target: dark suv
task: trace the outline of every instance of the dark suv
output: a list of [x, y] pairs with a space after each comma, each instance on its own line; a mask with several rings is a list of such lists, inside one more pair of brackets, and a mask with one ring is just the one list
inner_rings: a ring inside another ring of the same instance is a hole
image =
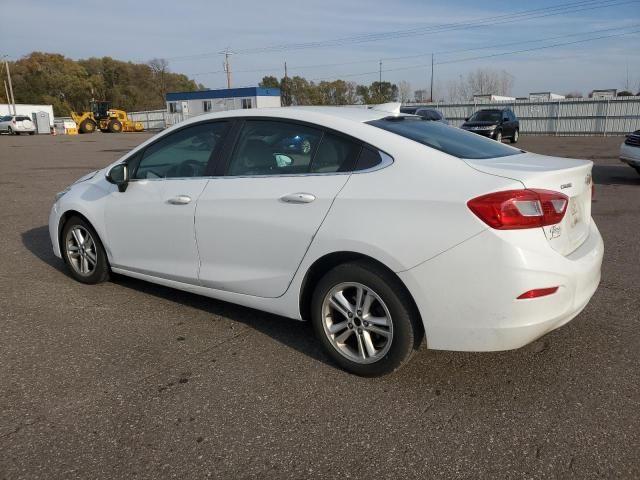
[[500, 141], [505, 138], [509, 138], [512, 143], [516, 143], [519, 138], [519, 121], [511, 109], [506, 108], [504, 109], [483, 109], [476, 112], [469, 118], [467, 118], [461, 128]]

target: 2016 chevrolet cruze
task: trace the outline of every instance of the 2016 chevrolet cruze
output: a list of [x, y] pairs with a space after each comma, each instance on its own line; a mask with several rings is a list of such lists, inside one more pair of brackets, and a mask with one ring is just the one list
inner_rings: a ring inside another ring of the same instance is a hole
[[[598, 286], [604, 245], [591, 215], [592, 162], [536, 155], [446, 125], [399, 113], [399, 108], [382, 106], [372, 109], [319, 107], [232, 111], [199, 116], [156, 135], [107, 168], [85, 176], [59, 194], [50, 214], [50, 234], [55, 254], [64, 259], [73, 277], [84, 283], [104, 282], [114, 272], [297, 319], [309, 319], [325, 351], [342, 367], [361, 376], [382, 375], [402, 366], [425, 337], [428, 348], [469, 351], [492, 351], [518, 348], [573, 319], [586, 305]], [[303, 139], [308, 148], [282, 149], [293, 137]]]

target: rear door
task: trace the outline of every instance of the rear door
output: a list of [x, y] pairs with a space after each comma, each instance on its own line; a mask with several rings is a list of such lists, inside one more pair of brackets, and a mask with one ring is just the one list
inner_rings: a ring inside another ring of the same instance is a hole
[[263, 297], [276, 297], [285, 293], [313, 238], [328, 212], [335, 197], [347, 181], [361, 148], [359, 142], [316, 127], [290, 121], [249, 119], [239, 126], [238, 140], [228, 160], [228, 166], [223, 176], [211, 178], [200, 198], [195, 219], [196, 233], [201, 262], [199, 278], [204, 286], [227, 291]]

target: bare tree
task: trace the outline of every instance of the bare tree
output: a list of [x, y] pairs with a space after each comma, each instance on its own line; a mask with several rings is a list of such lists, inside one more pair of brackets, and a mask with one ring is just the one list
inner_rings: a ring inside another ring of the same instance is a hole
[[399, 101], [403, 103], [409, 102], [413, 100], [411, 86], [409, 82], [403, 80], [398, 83], [398, 91]]
[[155, 79], [159, 94], [163, 102], [167, 91], [167, 81], [166, 74], [169, 73], [169, 63], [166, 59], [162, 58], [155, 58], [146, 63], [150, 68]]
[[469, 73], [464, 77], [461, 75], [457, 81], [453, 81], [448, 84], [449, 98], [454, 101], [467, 101], [472, 99], [474, 95], [510, 95], [513, 84], [513, 76], [503, 70], [483, 69], [479, 69]]

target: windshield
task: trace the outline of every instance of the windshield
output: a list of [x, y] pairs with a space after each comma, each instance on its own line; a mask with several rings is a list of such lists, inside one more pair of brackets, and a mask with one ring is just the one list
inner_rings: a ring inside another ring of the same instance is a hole
[[502, 113], [501, 111], [493, 110], [482, 110], [477, 112], [470, 117], [469, 121], [476, 122], [500, 122]]
[[445, 125], [441, 123], [424, 120], [418, 117], [393, 117], [386, 119], [371, 121], [368, 124], [378, 127], [459, 158], [474, 159], [484, 159], [501, 157], [523, 153], [522, 151], [505, 145], [501, 143], [461, 129]]

